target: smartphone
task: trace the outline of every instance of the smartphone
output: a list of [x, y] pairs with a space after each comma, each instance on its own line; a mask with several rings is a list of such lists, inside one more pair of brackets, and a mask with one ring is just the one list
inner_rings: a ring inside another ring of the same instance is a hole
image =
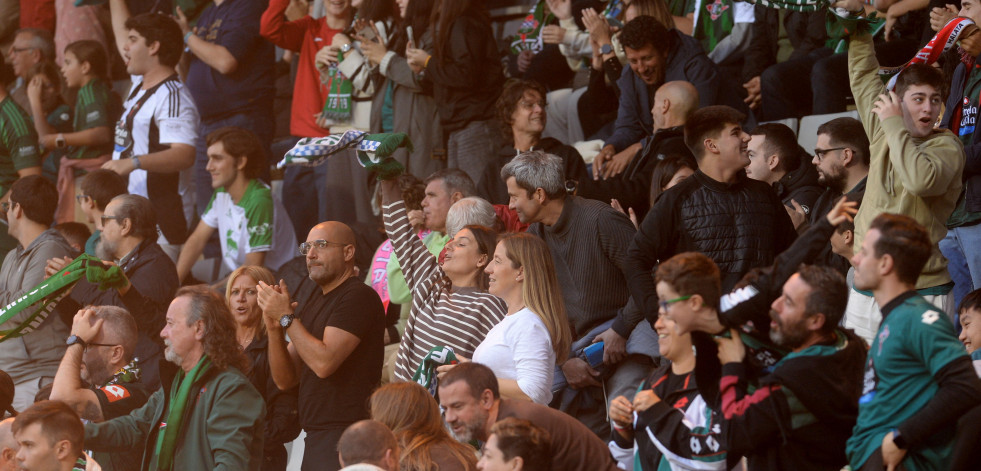
[[369, 27], [365, 27], [360, 30], [356, 33], [360, 36], [365, 40], [371, 41], [375, 40], [376, 36], [373, 30], [373, 28]]
[[406, 27], [409, 42], [414, 46], [412, 47], [418, 47], [415, 42], [414, 38], [413, 29], [411, 25]]
[[600, 342], [594, 343], [586, 347], [583, 351], [583, 355], [590, 367], [595, 368], [603, 365], [604, 347], [604, 342]]

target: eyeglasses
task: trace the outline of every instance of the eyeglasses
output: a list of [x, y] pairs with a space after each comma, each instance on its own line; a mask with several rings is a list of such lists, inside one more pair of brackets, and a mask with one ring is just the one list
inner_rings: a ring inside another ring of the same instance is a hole
[[119, 344], [108, 344], [100, 343], [87, 342], [85, 345], [84, 350], [88, 350], [89, 347], [97, 347], [95, 346], [104, 347], [112, 347], [119, 346]]
[[537, 105], [543, 109], [546, 109], [547, 103], [543, 100], [535, 101], [519, 100], [519, 104], [522, 108], [529, 109], [533, 109]]
[[814, 152], [819, 161], [823, 159], [826, 154], [833, 151], [837, 151], [841, 150], [848, 149], [848, 147], [835, 147], [837, 148], [822, 149], [816, 148]]
[[23, 48], [11, 47], [10, 51], [13, 53], [19, 53], [29, 51], [36, 49], [35, 47], [29, 47]]
[[119, 216], [112, 216], [102, 215], [101, 218], [102, 225], [105, 226], [108, 220], [114, 220], [119, 221], [127, 218]]
[[75, 196], [75, 198], [79, 204], [81, 204], [85, 198], [91, 198], [89, 195], [79, 194]]
[[346, 244], [326, 241], [328, 240], [319, 239], [311, 242], [304, 242], [299, 245], [298, 250], [301, 255], [307, 255], [311, 248], [315, 247], [323, 249], [330, 245], [342, 246], [346, 246], [351, 244]]
[[662, 300], [658, 302], [659, 306], [661, 310], [667, 311], [670, 305], [677, 302], [689, 299], [693, 296], [691, 295], [687, 295], [669, 300]]

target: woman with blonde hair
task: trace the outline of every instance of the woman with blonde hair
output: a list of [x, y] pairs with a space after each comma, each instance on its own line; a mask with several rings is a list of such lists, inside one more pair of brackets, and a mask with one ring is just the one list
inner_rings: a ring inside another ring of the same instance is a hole
[[236, 326], [236, 341], [249, 359], [252, 368], [248, 375], [251, 383], [262, 395], [267, 405], [264, 439], [263, 470], [285, 470], [288, 456], [284, 444], [296, 438], [299, 433], [297, 388], [281, 392], [272, 379], [268, 358], [268, 341], [264, 324], [262, 320], [262, 312], [258, 305], [256, 284], [260, 281], [270, 284], [275, 284], [276, 280], [272, 272], [265, 267], [246, 265], [238, 268], [229, 275], [226, 290], [226, 299]]
[[[489, 276], [489, 292], [503, 299], [507, 305], [507, 316], [489, 331], [484, 341], [476, 348], [472, 361], [488, 365], [498, 378], [501, 397], [530, 400], [544, 405], [551, 401], [551, 389], [555, 365], [567, 359], [571, 341], [571, 333], [551, 253], [543, 240], [527, 233], [514, 233], [501, 237], [492, 258], [485, 271]], [[442, 366], [438, 371], [445, 372], [454, 366]]]
[[444, 426], [438, 404], [425, 388], [413, 382], [400, 382], [385, 385], [374, 392], [369, 400], [371, 418], [382, 423], [391, 429], [398, 440], [401, 450], [400, 471], [475, 471], [477, 459], [473, 449], [451, 437]]

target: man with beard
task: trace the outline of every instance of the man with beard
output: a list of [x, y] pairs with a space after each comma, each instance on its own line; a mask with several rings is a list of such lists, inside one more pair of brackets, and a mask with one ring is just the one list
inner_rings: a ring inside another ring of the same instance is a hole
[[[158, 365], [159, 355], [162, 348], [158, 333], [163, 326], [165, 313], [175, 291], [179, 287], [175, 265], [157, 243], [157, 216], [149, 200], [139, 195], [124, 194], [116, 197], [107, 205], [101, 218], [103, 228], [101, 241], [97, 247], [99, 257], [120, 267], [128, 280], [126, 285], [118, 289], [100, 290], [98, 284], [82, 279], [74, 287], [70, 296], [63, 299], [55, 309], [67, 324], [71, 324], [71, 316], [85, 305], [114, 306], [125, 308], [135, 319], [139, 334], [135, 352], [142, 373], [139, 381], [151, 391], [160, 386]], [[48, 261], [46, 272], [49, 277], [72, 261], [68, 258], [55, 258]]]
[[744, 362], [745, 346], [734, 330], [732, 337], [717, 336], [718, 356], [723, 366], [720, 383], [721, 407], [729, 454], [747, 456], [750, 470], [838, 470], [847, 463], [843, 448], [855, 423], [866, 343], [851, 332], [837, 328], [845, 310], [848, 288], [843, 277], [831, 268], [805, 265], [783, 285], [782, 295], [771, 304], [769, 337], [775, 344], [791, 351], [757, 382], [755, 391], [750, 394]]
[[[300, 244], [300, 252], [305, 255], [311, 283], [303, 283], [296, 293], [298, 304], [292, 303], [285, 282], [272, 286], [260, 281], [258, 285], [258, 300], [269, 339], [269, 362], [274, 382], [283, 391], [299, 385], [298, 401], [300, 424], [306, 432], [302, 471], [321, 470], [335, 471], [340, 469], [336, 445], [346, 427], [369, 416], [366, 399], [379, 383], [383, 357], [384, 309], [378, 295], [368, 286], [361, 282], [355, 271], [355, 237], [351, 229], [343, 223], [329, 221], [313, 226], [306, 242]], [[288, 345], [284, 333], [291, 339]]]
[[465, 362], [448, 371], [439, 382], [438, 395], [446, 423], [456, 438], [464, 443], [474, 440], [487, 442], [494, 424], [510, 417], [527, 420], [548, 432], [551, 440], [552, 471], [614, 471], [618, 469], [610, 454], [606, 444], [589, 429], [570, 415], [548, 407], [528, 401], [500, 398], [497, 378], [491, 369], [479, 363]]
[[[54, 380], [50, 398], [64, 402], [75, 410], [84, 421], [100, 422], [124, 415], [145, 404], [150, 394], [138, 381], [139, 371], [134, 355], [138, 336], [138, 331], [135, 320], [125, 309], [114, 306], [97, 306], [78, 311], [74, 319], [67, 349]], [[93, 457], [105, 471], [129, 469], [140, 460], [141, 454], [138, 448], [111, 453], [95, 453]]]
[[145, 405], [129, 414], [105, 422], [85, 424], [85, 446], [95, 451], [109, 451], [137, 449], [142, 451], [142, 465], [135, 469], [168, 471], [175, 470], [238, 470], [258, 471], [262, 465], [262, 440], [265, 405], [261, 395], [242, 372], [249, 367], [248, 359], [240, 349], [235, 337], [235, 324], [225, 300], [205, 285], [187, 286], [177, 292], [166, 313], [166, 325], [160, 333], [167, 347], [165, 351], [166, 362], [161, 362], [162, 388], [153, 393]]

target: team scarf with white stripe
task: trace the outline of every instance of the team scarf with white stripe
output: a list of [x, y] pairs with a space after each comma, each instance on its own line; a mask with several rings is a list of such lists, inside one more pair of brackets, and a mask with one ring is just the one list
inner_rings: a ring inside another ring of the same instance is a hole
[[27, 318], [14, 328], [0, 331], [0, 342], [12, 338], [16, 338], [31, 333], [43, 323], [72, 286], [84, 277], [90, 282], [98, 285], [100, 290], [119, 287], [126, 283], [126, 277], [118, 266], [106, 267], [99, 258], [82, 254], [71, 263], [12, 302], [0, 309], [0, 326], [16, 316], [33, 308], [33, 310]]
[[440, 366], [447, 365], [454, 365], [460, 363], [452, 348], [444, 346], [434, 346], [427, 354], [420, 363], [411, 380], [424, 387], [435, 397], [438, 386], [438, 381], [436, 369]]
[[973, 20], [963, 17], [955, 17], [946, 23], [944, 27], [910, 60], [902, 66], [894, 68], [880, 68], [879, 74], [884, 77], [889, 77], [886, 87], [890, 92], [894, 89], [899, 75], [904, 70], [912, 65], [917, 64], [929, 65], [937, 62], [943, 53], [951, 49], [956, 43], [959, 37], [966, 27], [975, 24]]

